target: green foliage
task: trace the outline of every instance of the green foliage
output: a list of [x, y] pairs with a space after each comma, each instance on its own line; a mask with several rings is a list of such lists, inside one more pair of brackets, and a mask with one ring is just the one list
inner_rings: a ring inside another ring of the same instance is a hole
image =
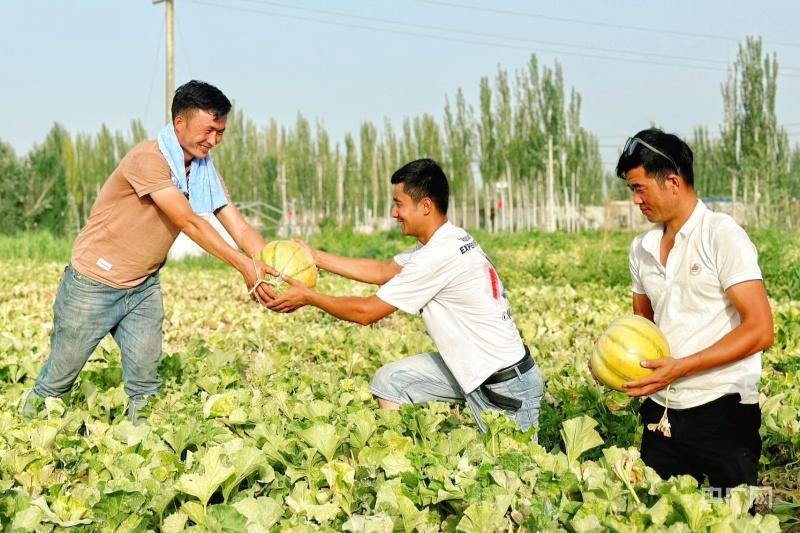
[[691, 144], [695, 155], [695, 173], [698, 192], [705, 197], [719, 197], [756, 205], [761, 209], [747, 215], [748, 220], [761, 225], [790, 222], [797, 224], [785, 209], [796, 209], [796, 204], [789, 203], [800, 198], [800, 182], [797, 178], [799, 150], [791, 147], [786, 130], [779, 124], [776, 112], [777, 81], [778, 65], [776, 56], [764, 53], [761, 38], [748, 37], [739, 47], [739, 53], [722, 88], [724, 118], [719, 139], [712, 138], [707, 128], [696, 128]]
[[[509, 181], [508, 200], [518, 205], [536, 190], [542, 190], [548, 137], [555, 141], [556, 190], [569, 189], [573, 203], [597, 201], [602, 193], [602, 173], [596, 139], [580, 127], [580, 95], [572, 90], [567, 108], [561, 66], [539, 70], [535, 55], [525, 71], [510, 81], [508, 73], [499, 69], [493, 89], [487, 78], [481, 80], [481, 121], [477, 124], [460, 88], [456, 93], [454, 110], [446, 99], [443, 121], [428, 113], [404, 119], [398, 132], [387, 120], [381, 130], [370, 122], [362, 122], [359, 132], [346, 134], [341, 145], [332, 142], [319, 122], [315, 128], [301, 113], [293, 126], [280, 126], [273, 120], [261, 127], [246, 117], [240, 108], [229, 114], [224, 143], [214, 150], [215, 165], [237, 203], [267, 203], [293, 213], [313, 213], [316, 222], [334, 220], [337, 227], [387, 216], [391, 208], [391, 172], [413, 159], [428, 157], [440, 162], [451, 179], [452, 204], [470, 205], [476, 218], [482, 196], [484, 228], [499, 193], [494, 184], [502, 180]], [[141, 123], [134, 120], [128, 137], [103, 125], [96, 136], [83, 133], [72, 136], [56, 123], [43, 143], [33, 148], [25, 158], [19, 160], [7, 146], [0, 144], [0, 175], [5, 177], [1, 206], [9, 212], [7, 230], [43, 229], [68, 236], [75, 235], [86, 222], [99, 189], [127, 151], [147, 136]], [[480, 175], [473, 174], [473, 161], [479, 161]]]
[[[627, 233], [479, 236], [504, 278], [518, 323], [544, 375], [546, 386], [537, 444], [500, 414], [488, 415], [489, 434], [479, 434], [467, 408], [437, 403], [390, 412], [377, 410], [367, 384], [378, 365], [433, 348], [418, 317], [394, 315], [369, 328], [340, 322], [311, 308], [289, 315], [274, 315], [249, 303], [238, 274], [213, 262], [172, 263], [161, 273], [165, 300], [163, 391], [153, 400], [149, 426], [133, 427], [125, 418], [118, 347], [105, 338], [82, 373], [74, 391], [62, 400], [48, 399], [35, 419], [23, 421], [16, 409], [48, 354], [52, 299], [64, 265], [49, 260], [3, 258], [0, 354], [0, 528], [47, 531], [70, 526], [79, 530], [248, 531], [290, 530], [403, 531], [597, 530], [610, 527], [621, 531], [716, 530], [774, 531], [797, 524], [800, 433], [800, 305], [784, 277], [800, 264], [797, 234], [773, 231], [754, 233], [772, 297], [776, 331], [776, 345], [764, 354], [762, 479], [773, 488], [773, 508], [758, 507], [765, 515], [749, 516], [751, 497], [745, 492], [726, 502], [707, 497], [690, 477], [661, 480], [639, 460], [638, 402], [595, 386], [585, 367], [594, 341], [611, 320], [628, 311], [630, 291], [626, 276]], [[317, 243], [338, 252], [370, 252], [385, 258], [413, 244], [397, 234], [365, 236], [344, 233], [319, 235]], [[323, 274], [320, 289], [333, 294], [371, 294], [374, 288]]]

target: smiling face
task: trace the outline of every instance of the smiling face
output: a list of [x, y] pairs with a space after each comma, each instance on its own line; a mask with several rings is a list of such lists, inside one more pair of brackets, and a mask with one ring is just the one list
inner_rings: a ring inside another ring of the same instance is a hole
[[206, 157], [211, 149], [222, 141], [224, 131], [226, 126], [227, 116], [219, 118], [213, 113], [203, 110], [197, 110], [193, 112], [178, 114], [173, 121], [177, 138], [184, 152], [185, 159], [187, 163], [193, 158], [202, 159]]
[[668, 176], [662, 184], [655, 178], [647, 174], [641, 165], [630, 170], [625, 174], [627, 185], [633, 196], [633, 203], [639, 207], [643, 215], [652, 223], [666, 223], [673, 219], [678, 211], [679, 204], [677, 176], [673, 175]]
[[415, 202], [413, 198], [405, 193], [403, 182], [394, 185], [393, 192], [393, 205], [391, 213], [392, 217], [397, 220], [404, 235], [413, 236], [418, 236], [426, 214], [430, 211], [432, 202], [429, 198], [422, 198], [419, 202]]

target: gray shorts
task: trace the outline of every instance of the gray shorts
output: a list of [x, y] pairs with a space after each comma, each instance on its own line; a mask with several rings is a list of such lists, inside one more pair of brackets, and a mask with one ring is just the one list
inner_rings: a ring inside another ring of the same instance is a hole
[[479, 412], [488, 409], [501, 410], [514, 420], [523, 432], [532, 426], [538, 426], [539, 411], [544, 389], [543, 381], [537, 365], [509, 380], [499, 383], [491, 384], [486, 387], [503, 396], [514, 398], [522, 402], [520, 409], [514, 412], [499, 407], [490, 403], [479, 388], [467, 395], [463, 391], [449, 370], [438, 352], [428, 352], [405, 358], [383, 366], [378, 369], [370, 384], [370, 390], [376, 397], [400, 404], [417, 404], [432, 401], [467, 403], [476, 419], [481, 430], [485, 431], [484, 424], [480, 421]]

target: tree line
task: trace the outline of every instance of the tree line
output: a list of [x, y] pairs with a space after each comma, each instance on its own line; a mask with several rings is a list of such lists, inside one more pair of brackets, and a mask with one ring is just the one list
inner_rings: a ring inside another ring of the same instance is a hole
[[[390, 174], [407, 161], [427, 156], [440, 162], [451, 180], [451, 215], [462, 225], [499, 230], [528, 229], [532, 226], [548, 229], [575, 229], [581, 207], [628, 197], [623, 184], [603, 169], [597, 137], [580, 124], [581, 96], [575, 89], [565, 90], [561, 65], [540, 66], [534, 54], [525, 67], [511, 73], [502, 69], [480, 80], [478, 103], [468, 104], [461, 89], [446, 98], [441, 120], [429, 114], [403, 118], [402, 124], [363, 122], [358, 130], [335, 141], [321, 124], [299, 114], [294, 125], [256, 124], [239, 108], [230, 113], [224, 140], [212, 156], [234, 199], [247, 205], [276, 205], [279, 218], [302, 216], [316, 225], [359, 225], [387, 219], [391, 206]], [[763, 206], [778, 206], [800, 197], [800, 151], [791, 145], [786, 131], [778, 125], [775, 110], [778, 66], [776, 56], [765, 56], [760, 39], [750, 38], [740, 45], [739, 54], [722, 89], [724, 116], [719, 135], [698, 127], [688, 141], [695, 152], [695, 172], [699, 194]], [[85, 224], [99, 189], [127, 150], [149, 137], [140, 121], [134, 119], [128, 132], [112, 132], [104, 125], [97, 134], [71, 134], [56, 123], [43, 140], [23, 156], [17, 156], [8, 144], [0, 141], [0, 206], [5, 214], [2, 232], [41, 229], [72, 236]], [[766, 217], [770, 223], [780, 222], [780, 217]]]

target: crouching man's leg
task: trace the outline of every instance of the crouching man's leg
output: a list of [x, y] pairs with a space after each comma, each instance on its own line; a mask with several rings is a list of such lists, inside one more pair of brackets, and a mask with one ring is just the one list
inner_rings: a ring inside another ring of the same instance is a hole
[[507, 415], [516, 421], [518, 428], [522, 431], [526, 431], [531, 427], [538, 427], [540, 407], [544, 392], [544, 384], [538, 366], [534, 366], [524, 372], [517, 372], [515, 377], [498, 383], [486, 384], [472, 392], [468, 396], [467, 402], [478, 420], [481, 411], [488, 409], [495, 409], [504, 411]]
[[431, 401], [454, 402], [462, 403], [465, 399], [464, 393], [446, 366], [439, 353], [435, 352], [429, 352], [405, 358], [383, 366], [377, 370], [370, 384], [370, 390], [378, 401], [380, 409], [398, 409], [401, 404], [418, 404]]
[[467, 403], [482, 433], [488, 429], [480, 418], [480, 412], [487, 409], [501, 410], [516, 421], [520, 430], [525, 431], [532, 426], [538, 426], [539, 411], [544, 389], [541, 375], [537, 365], [509, 380], [485, 386], [497, 395], [514, 400], [518, 403], [519, 407], [512, 408], [494, 403], [479, 388], [467, 395], [462, 390], [438, 353], [430, 352], [399, 360], [379, 368], [370, 385], [371, 392], [375, 395], [381, 408], [396, 409], [402, 404], [417, 404], [432, 401]]

